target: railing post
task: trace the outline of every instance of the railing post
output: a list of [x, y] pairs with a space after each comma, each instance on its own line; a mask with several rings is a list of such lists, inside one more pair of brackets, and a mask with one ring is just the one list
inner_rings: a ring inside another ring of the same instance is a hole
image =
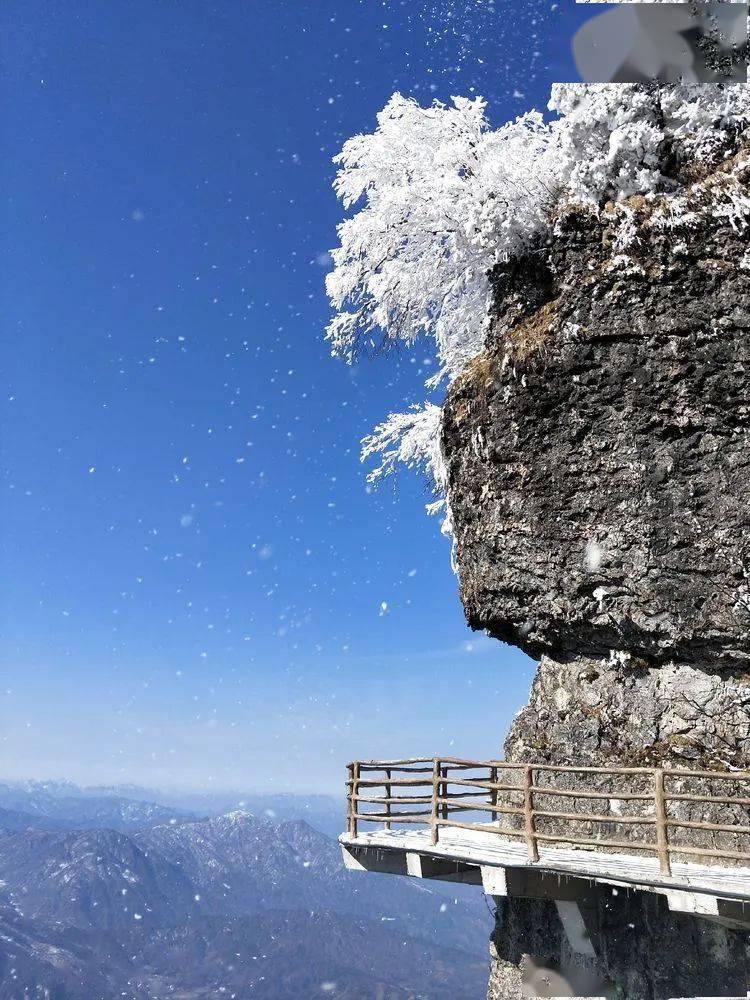
[[347, 818], [347, 832], [349, 836], [353, 836], [352, 829], [353, 822], [352, 811], [352, 800], [353, 778], [353, 764], [348, 764], [347, 769], [346, 796]]
[[533, 765], [524, 765], [523, 789], [524, 793], [524, 808], [525, 836], [529, 857], [532, 862], [539, 862], [538, 844], [536, 837], [533, 804]]
[[352, 837], [356, 837], [358, 830], [356, 814], [358, 810], [356, 797], [358, 793], [358, 785], [360, 773], [360, 767], [359, 763], [353, 763], [348, 766], [349, 775], [348, 788], [348, 834]]
[[[442, 779], [441, 786], [441, 792], [440, 794], [442, 799], [447, 799], [448, 795], [448, 784], [447, 780], [448, 774], [448, 767], [441, 767], [441, 775]], [[443, 803], [440, 812], [441, 818], [447, 820], [449, 815], [447, 803]]]
[[387, 783], [385, 787], [386, 797], [386, 812], [387, 818], [384, 824], [385, 830], [391, 830], [391, 786], [390, 781], [392, 772], [391, 769], [386, 769]]
[[[490, 805], [494, 807], [498, 805], [499, 792], [495, 787], [490, 790]], [[498, 782], [499, 771], [497, 767], [492, 767], [490, 770], [490, 782], [495, 786]], [[494, 823], [498, 814], [493, 808], [491, 811], [490, 818], [491, 823]]]
[[438, 813], [438, 802], [441, 772], [440, 761], [435, 758], [433, 768], [432, 791], [431, 818], [431, 845], [437, 845], [439, 838]]
[[655, 815], [656, 827], [656, 838], [661, 874], [671, 875], [671, 865], [664, 781], [664, 769], [654, 769], [654, 776]]

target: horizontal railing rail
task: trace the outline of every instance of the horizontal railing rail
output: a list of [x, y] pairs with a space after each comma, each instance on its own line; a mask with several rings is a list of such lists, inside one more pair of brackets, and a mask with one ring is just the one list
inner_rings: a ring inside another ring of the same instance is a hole
[[[386, 831], [401, 825], [419, 825], [429, 830], [431, 846], [438, 845], [442, 829], [478, 831], [525, 844], [529, 860], [538, 863], [540, 845], [561, 845], [618, 852], [627, 851], [657, 856], [661, 873], [669, 876], [676, 856], [750, 863], [750, 840], [746, 850], [735, 850], [734, 840], [750, 838], [750, 772], [626, 767], [616, 768], [468, 760], [452, 757], [353, 762], [348, 765], [347, 796], [347, 824], [349, 837], [357, 838], [360, 824], [381, 824]], [[626, 831], [643, 831], [648, 838], [623, 839]], [[700, 806], [712, 819], [697, 818], [690, 812]], [[716, 834], [735, 838], [729, 844], [716, 842]], [[580, 802], [586, 806], [585, 811], [570, 811]], [[701, 787], [685, 790], [692, 781]]]

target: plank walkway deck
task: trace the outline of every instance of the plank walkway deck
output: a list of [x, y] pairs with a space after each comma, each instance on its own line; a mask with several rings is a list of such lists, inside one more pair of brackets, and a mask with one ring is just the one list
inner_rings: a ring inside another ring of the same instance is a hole
[[641, 889], [674, 889], [732, 899], [750, 901], [750, 868], [732, 868], [673, 861], [671, 875], [661, 874], [658, 858], [619, 854], [610, 854], [587, 850], [540, 846], [538, 863], [531, 861], [524, 845], [505, 841], [493, 834], [479, 831], [446, 829], [442, 831], [439, 844], [432, 844], [428, 830], [378, 830], [360, 833], [356, 836], [342, 835], [339, 841], [346, 847], [380, 849], [391, 852], [413, 852], [430, 857], [450, 859], [474, 865], [507, 868], [527, 868], [537, 871], [584, 878], [599, 882], [628, 885]]

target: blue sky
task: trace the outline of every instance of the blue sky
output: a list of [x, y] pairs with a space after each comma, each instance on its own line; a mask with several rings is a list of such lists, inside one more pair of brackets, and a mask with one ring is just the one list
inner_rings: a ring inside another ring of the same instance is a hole
[[331, 191], [332, 157], [350, 134], [372, 129], [376, 113], [396, 89], [424, 100], [483, 93], [497, 123], [547, 101], [550, 80], [573, 78], [564, 41], [572, 10], [516, 1], [249, 0], [243, 4], [141, 0], [123, 4], [8, 0], [0, 17], [4, 47], [4, 211], [1, 508], [2, 558], [0, 720], [4, 777], [71, 778], [80, 782], [135, 781], [164, 787], [323, 790], [340, 788], [346, 759], [416, 753], [496, 756], [510, 720], [527, 696], [533, 665], [518, 653], [467, 631], [440, 526], [425, 516], [426, 485], [407, 476], [373, 494], [367, 491], [357, 442], [386, 413], [418, 399], [432, 359], [429, 346], [348, 367], [330, 358], [322, 333], [329, 314], [322, 281], [341, 211]]

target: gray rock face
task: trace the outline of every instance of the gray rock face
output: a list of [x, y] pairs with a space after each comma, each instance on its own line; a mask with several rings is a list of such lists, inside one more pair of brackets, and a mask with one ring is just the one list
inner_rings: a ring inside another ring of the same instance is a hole
[[[571, 677], [571, 701], [598, 705], [606, 689], [627, 713], [627, 699], [647, 690], [642, 727], [632, 730], [633, 749], [703, 726], [698, 712], [691, 711], [689, 726], [680, 727], [678, 706], [661, 707], [654, 701], [669, 693], [669, 679], [632, 682], [672, 663], [681, 664], [677, 687], [690, 675], [690, 689], [714, 706], [711, 747], [723, 741], [734, 763], [750, 749], [743, 692], [750, 650], [750, 273], [739, 266], [747, 249], [747, 236], [712, 218], [688, 231], [678, 254], [673, 236], [644, 224], [638, 233], [637, 256], [625, 271], [612, 263], [612, 230], [590, 212], [572, 209], [561, 220], [549, 255], [522, 261], [495, 274], [499, 306], [486, 351], [454, 386], [445, 407], [443, 444], [449, 467], [450, 497], [462, 598], [470, 626], [556, 662], [586, 661]], [[606, 680], [582, 695], [590, 663], [610, 662]], [[721, 676], [732, 689], [726, 698], [710, 677]], [[739, 717], [727, 706], [743, 705]], [[618, 736], [617, 760], [624, 750]]]
[[[470, 623], [537, 656], [568, 654], [601, 657], [619, 649], [651, 662], [679, 661], [744, 668], [750, 655], [750, 334], [750, 273], [737, 266], [747, 248], [747, 239], [724, 228], [696, 256], [686, 254], [675, 261], [667, 239], [654, 240], [654, 274], [606, 272], [602, 228], [589, 215], [573, 212], [564, 222], [567, 232], [551, 256], [546, 304], [532, 316], [499, 314], [487, 351], [452, 392], [445, 414], [445, 449], [450, 463], [451, 507], [456, 530], [462, 596]], [[518, 340], [533, 323], [544, 340], [530, 357], [513, 356], [506, 339], [510, 330]], [[499, 273], [497, 286], [510, 283], [512, 276]]]
[[571, 658], [561, 663], [543, 655], [539, 666], [528, 704], [516, 720], [506, 744], [506, 756], [513, 759], [571, 763], [571, 750], [577, 763], [615, 762], [626, 765], [717, 766], [745, 763], [750, 742], [750, 679], [742, 675], [702, 669], [694, 664], [672, 663], [657, 665], [615, 657], [611, 659]]
[[[506, 744], [506, 759], [592, 764], [665, 764], [719, 768], [750, 765], [750, 276], [747, 231], [715, 209], [730, 165], [724, 164], [685, 195], [694, 212], [690, 225], [672, 227], [659, 221], [660, 199], [638, 199], [598, 215], [572, 205], [557, 220], [555, 238], [525, 259], [498, 268], [494, 276], [497, 306], [485, 351], [453, 386], [444, 409], [443, 438], [461, 593], [469, 623], [541, 660], [529, 703], [515, 721]], [[598, 929], [593, 976], [617, 1000], [654, 1000], [697, 995], [736, 996], [747, 991], [748, 935], [668, 912], [660, 900], [640, 894], [609, 899], [602, 893], [594, 904]], [[564, 970], [570, 959], [554, 906], [516, 900], [502, 904], [494, 936], [490, 1000], [529, 996], [537, 958]], [[629, 212], [633, 228], [623, 254], [622, 217]]]

